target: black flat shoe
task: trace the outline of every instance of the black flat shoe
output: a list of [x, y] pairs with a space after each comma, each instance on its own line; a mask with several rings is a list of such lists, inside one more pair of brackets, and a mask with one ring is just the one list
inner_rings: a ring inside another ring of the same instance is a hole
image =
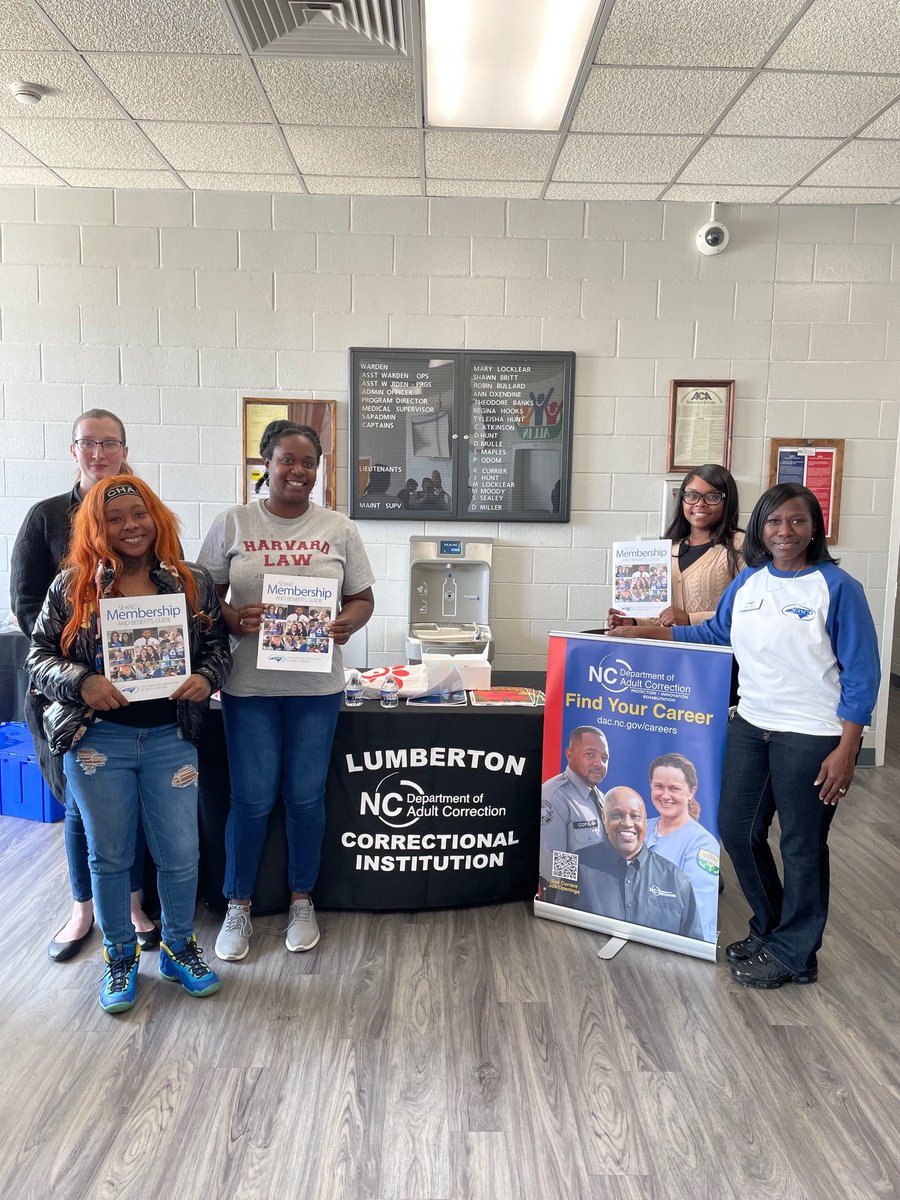
[[796, 974], [764, 949], [760, 949], [749, 959], [731, 968], [732, 977], [744, 986], [768, 989], [778, 988], [787, 983], [807, 984], [816, 982], [818, 975], [817, 968]]
[[79, 938], [64, 942], [53, 939], [48, 946], [48, 957], [55, 962], [64, 962], [73, 958], [77, 955], [84, 944], [89, 938], [93, 929], [94, 923], [93, 917], [87, 932]]
[[144, 931], [136, 931], [136, 937], [142, 952], [158, 948], [161, 943], [162, 937], [159, 927], [154, 926], [152, 930]]
[[764, 944], [752, 933], [742, 940], [737, 941], [726, 946], [724, 953], [726, 959], [730, 962], [736, 964], [742, 963], [750, 959]]

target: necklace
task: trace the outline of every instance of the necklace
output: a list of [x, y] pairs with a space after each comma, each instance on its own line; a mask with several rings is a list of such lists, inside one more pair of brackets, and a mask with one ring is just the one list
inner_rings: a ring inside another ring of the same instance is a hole
[[772, 564], [767, 565], [765, 584], [766, 592], [771, 594], [779, 592], [788, 586], [808, 564], [804, 563], [794, 571], [790, 573], [788, 577], [779, 583], [779, 585], [774, 587], [770, 586], [770, 581], [772, 577], [770, 568]]

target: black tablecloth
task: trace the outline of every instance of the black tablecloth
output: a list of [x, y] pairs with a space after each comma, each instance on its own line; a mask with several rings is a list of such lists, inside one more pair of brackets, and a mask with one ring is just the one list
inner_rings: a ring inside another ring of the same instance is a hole
[[[362, 708], [340, 711], [326, 789], [326, 825], [321, 873], [314, 892], [317, 907], [354, 909], [410, 909], [474, 905], [529, 898], [535, 893], [538, 861], [543, 709], [522, 707], [401, 707], [385, 712], [376, 701], [367, 701]], [[212, 908], [223, 909], [224, 831], [229, 805], [227, 757], [220, 711], [211, 714], [200, 747], [201, 895]], [[289, 900], [283, 806], [279, 800], [272, 815], [253, 900], [257, 912], [286, 910]], [[542, 676], [497, 673], [495, 682], [543, 686]]]

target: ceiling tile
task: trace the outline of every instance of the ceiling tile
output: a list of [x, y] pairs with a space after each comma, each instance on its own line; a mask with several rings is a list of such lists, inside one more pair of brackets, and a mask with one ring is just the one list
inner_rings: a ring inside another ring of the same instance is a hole
[[715, 132], [723, 134], [783, 135], [790, 137], [847, 137], [900, 92], [900, 80], [870, 75], [828, 75], [820, 73], [789, 73], [762, 71], [738, 101]]
[[837, 140], [777, 138], [714, 137], [703, 145], [684, 171], [678, 182], [687, 183], [715, 183], [790, 184], [795, 182], [816, 163], [839, 144]]
[[169, 163], [178, 170], [217, 171], [240, 173], [286, 173], [291, 166], [273, 127], [269, 125], [210, 123], [187, 123], [144, 121], [140, 125]]
[[0, 125], [47, 165], [55, 167], [130, 168], [160, 169], [160, 159], [134, 125], [126, 121], [72, 119], [50, 120], [33, 118], [29, 119], [3, 119]]
[[0, 165], [7, 166], [38, 167], [43, 165], [35, 161], [35, 157], [16, 140], [0, 130]]
[[802, 0], [703, 0], [667, 0], [661, 9], [660, 0], [616, 0], [596, 58], [597, 63], [702, 66], [756, 66], [783, 29], [802, 7]]
[[42, 7], [76, 48], [82, 51], [114, 51], [210, 53], [236, 53], [238, 46], [216, 0], [105, 0], [101, 3], [78, 0], [41, 0]]
[[0, 186], [4, 187], [25, 186], [63, 186], [62, 181], [48, 169], [37, 166], [26, 167], [0, 166]]
[[467, 197], [471, 196], [484, 197], [540, 199], [543, 188], [543, 182], [509, 181], [497, 182], [493, 181], [438, 179], [428, 179], [426, 183], [427, 195], [439, 197]]
[[566, 199], [585, 200], [641, 200], [650, 201], [655, 200], [664, 187], [665, 183], [637, 184], [619, 183], [611, 184], [550, 182], [545, 196], [549, 200], [562, 200]]
[[817, 0], [811, 6], [767, 65], [771, 67], [819, 70], [842, 70], [854, 72], [900, 72], [900, 10], [895, 0]]
[[180, 171], [180, 175], [189, 187], [196, 190], [210, 190], [232, 192], [299, 192], [303, 189], [296, 174], [245, 174], [218, 172], [196, 172]]
[[697, 143], [696, 137], [656, 137], [632, 135], [613, 136], [578, 134], [570, 134], [566, 140], [556, 166], [553, 177], [554, 181], [582, 181], [603, 183], [618, 181], [640, 183], [669, 180]]
[[817, 186], [884, 187], [889, 188], [900, 187], [900, 155], [896, 141], [870, 139], [851, 142], [810, 175], [803, 183]]
[[406, 129], [391, 129], [285, 126], [284, 131], [299, 168], [304, 174], [373, 177], [413, 177], [419, 174], [418, 131]]
[[785, 204], [822, 204], [835, 205], [858, 204], [891, 204], [900, 198], [900, 186], [892, 189], [868, 188], [857, 188], [809, 187], [803, 186], [792, 190], [780, 203]]
[[28, 0], [5, 0], [0, 7], [0, 45], [6, 49], [35, 51], [60, 49], [59, 39], [37, 13]]
[[865, 138], [895, 138], [900, 139], [900, 101], [897, 102], [880, 117], [865, 129], [859, 136]]
[[355, 177], [305, 175], [304, 180], [310, 192], [316, 194], [360, 195], [421, 196], [421, 185], [418, 178]]
[[425, 134], [426, 173], [429, 179], [444, 178], [450, 179], [543, 180], [547, 174], [558, 139], [556, 134], [482, 131], [427, 130]]
[[330, 59], [255, 58], [254, 64], [280, 121], [303, 125], [406, 127], [417, 127], [415, 68], [412, 62], [354, 61]]
[[183, 121], [267, 122], [270, 115], [256, 89], [241, 58], [237, 56], [179, 55], [90, 54], [85, 56], [89, 64], [135, 119], [153, 119]]
[[182, 189], [177, 175], [170, 171], [160, 170], [108, 170], [65, 168], [60, 168], [58, 174], [72, 187], [138, 189]]
[[675, 184], [666, 191], [664, 197], [665, 201], [687, 201], [704, 202], [773, 204], [785, 189], [782, 185], [767, 186], [707, 184], [701, 185]]
[[572, 131], [600, 133], [703, 133], [717, 120], [722, 110], [739, 89], [747, 77], [747, 72], [710, 70], [640, 69], [592, 67], [571, 126]]
[[41, 119], [88, 117], [121, 119], [122, 113], [74, 55], [65, 52], [43, 53], [19, 53], [5, 52], [0, 55], [0, 79], [11, 81], [20, 80], [41, 85], [46, 92], [39, 106], [27, 107], [16, 102], [6, 87], [0, 88], [0, 119], [7, 117]]

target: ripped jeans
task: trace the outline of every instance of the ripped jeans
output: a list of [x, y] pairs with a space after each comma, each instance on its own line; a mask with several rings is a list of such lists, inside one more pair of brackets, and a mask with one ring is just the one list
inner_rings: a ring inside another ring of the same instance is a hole
[[130, 869], [134, 859], [139, 813], [148, 845], [158, 869], [158, 887], [162, 910], [163, 940], [169, 945], [193, 933], [198, 871], [198, 777], [196, 748], [182, 738], [177, 724], [145, 728], [126, 726], [97, 720], [65, 758], [66, 777], [84, 821], [96, 912], [110, 957], [121, 957], [121, 947], [136, 940], [130, 913]]

